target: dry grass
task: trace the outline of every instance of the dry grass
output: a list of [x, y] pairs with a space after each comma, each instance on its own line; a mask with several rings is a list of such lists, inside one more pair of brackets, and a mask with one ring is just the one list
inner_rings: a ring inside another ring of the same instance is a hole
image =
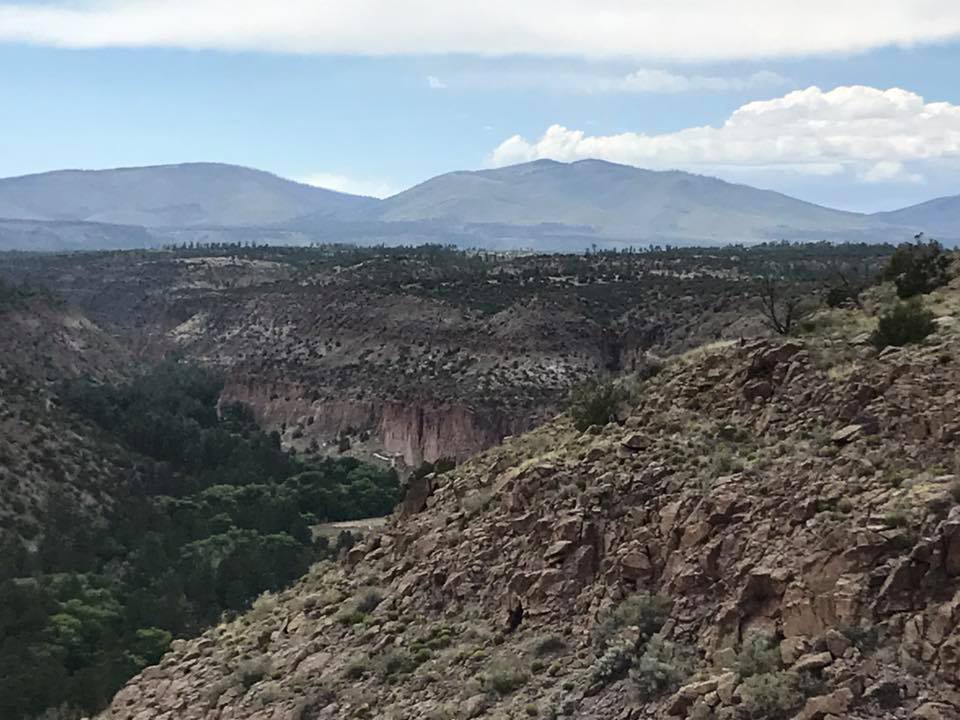
[[737, 345], [736, 341], [730, 340], [721, 340], [702, 345], [667, 359], [667, 365], [677, 365], [683, 367], [697, 364], [702, 361], [708, 356], [716, 354], [722, 354], [729, 349]]

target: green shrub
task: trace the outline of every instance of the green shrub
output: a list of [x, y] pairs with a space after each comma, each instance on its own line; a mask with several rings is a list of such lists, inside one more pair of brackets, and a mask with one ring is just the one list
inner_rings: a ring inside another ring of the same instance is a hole
[[637, 627], [639, 631], [638, 645], [644, 644], [650, 637], [661, 629], [669, 614], [671, 603], [663, 598], [642, 593], [628, 598], [615, 608], [603, 615], [592, 633], [592, 644], [597, 657], [602, 656], [608, 645], [624, 627]]
[[540, 657], [561, 653], [565, 651], [567, 647], [566, 641], [560, 635], [549, 635], [536, 642], [533, 648], [533, 652], [535, 656]]
[[613, 381], [596, 378], [581, 384], [572, 391], [570, 400], [569, 411], [576, 429], [582, 432], [593, 426], [602, 426], [616, 419], [617, 411], [620, 403], [623, 399], [623, 394]]
[[358, 610], [351, 610], [349, 611], [342, 611], [337, 613], [336, 620], [342, 625], [347, 626], [356, 625], [362, 623], [366, 620], [366, 614]]
[[362, 592], [358, 598], [356, 605], [356, 610], [362, 613], [366, 614], [371, 612], [382, 602], [383, 598], [382, 594], [377, 590], [373, 589], [369, 589]]
[[490, 669], [484, 678], [484, 685], [491, 691], [498, 695], [503, 696], [507, 695], [525, 684], [527, 680], [527, 676], [515, 663], [501, 661], [492, 665]]
[[633, 664], [629, 676], [641, 700], [648, 701], [660, 695], [675, 691], [690, 674], [689, 664], [683, 654], [675, 644], [663, 640], [655, 635], [648, 642], [644, 651]]
[[745, 678], [755, 675], [772, 673], [781, 669], [782, 665], [778, 644], [772, 636], [764, 633], [755, 633], [747, 637], [743, 642], [736, 659], [736, 669], [741, 676]]
[[238, 665], [235, 675], [236, 681], [246, 689], [248, 689], [268, 675], [271, 671], [272, 665], [271, 660], [266, 656], [260, 656], [242, 662]]
[[399, 674], [403, 674], [411, 672], [416, 668], [418, 664], [410, 654], [402, 650], [387, 650], [378, 660], [377, 666], [378, 674], [383, 678], [388, 678]]
[[744, 680], [740, 687], [743, 708], [746, 712], [748, 717], [757, 720], [778, 720], [790, 717], [803, 703], [805, 698], [800, 686], [800, 678], [795, 672], [779, 671], [752, 675]]
[[638, 648], [634, 641], [622, 637], [609, 643], [593, 665], [591, 674], [593, 684], [604, 686], [623, 677], [631, 668], [637, 656]]
[[924, 241], [919, 235], [915, 243], [903, 243], [896, 249], [882, 275], [883, 280], [892, 281], [896, 284], [898, 297], [904, 299], [931, 292], [949, 282], [949, 270], [950, 260], [940, 243], [934, 240]]
[[344, 669], [344, 677], [351, 680], [358, 680], [369, 674], [370, 670], [370, 666], [366, 660], [361, 659], [352, 662]]
[[900, 346], [920, 342], [935, 330], [934, 315], [923, 307], [919, 300], [914, 300], [904, 303], [899, 303], [891, 310], [880, 317], [877, 328], [871, 336], [871, 342], [878, 349], [882, 349], [888, 346]]
[[825, 304], [830, 308], [838, 308], [850, 302], [856, 301], [857, 297], [849, 286], [843, 285], [831, 285], [827, 290], [824, 297]]

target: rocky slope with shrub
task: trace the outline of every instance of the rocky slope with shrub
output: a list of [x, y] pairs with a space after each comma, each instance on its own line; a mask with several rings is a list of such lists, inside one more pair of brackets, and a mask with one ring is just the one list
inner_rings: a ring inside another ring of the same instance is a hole
[[116, 377], [128, 359], [123, 348], [86, 317], [42, 290], [0, 284], [0, 466], [0, 545], [15, 538], [34, 544], [43, 531], [49, 506], [52, 501], [81, 516], [99, 517], [130, 475], [128, 462], [118, 447], [104, 441], [83, 422], [60, 409], [54, 400], [53, 387], [64, 379], [83, 375], [99, 378]]
[[579, 431], [566, 415], [484, 452], [453, 470], [419, 479], [385, 529], [334, 563], [319, 563], [294, 588], [261, 597], [249, 612], [213, 627], [196, 640], [176, 642], [171, 652], [124, 687], [101, 718], [112, 720], [247, 720], [510, 718], [692, 718], [706, 720], [960, 717], [960, 472], [960, 280], [923, 298], [934, 315], [932, 334], [913, 346], [874, 348], [870, 336], [892, 299], [883, 287], [867, 294], [860, 309], [834, 309], [807, 320], [801, 338], [717, 343], [670, 359], [654, 377], [623, 383], [629, 394], [611, 423]]
[[545, 255], [467, 253], [436, 246], [417, 248], [346, 248], [180, 247], [167, 251], [5, 257], [0, 275], [34, 280], [53, 288], [144, 359], [174, 352], [226, 371], [226, 399], [248, 402], [265, 428], [282, 430], [285, 442], [301, 451], [337, 452], [345, 435], [358, 458], [385, 452], [400, 455], [410, 465], [450, 455], [462, 460], [510, 435], [530, 429], [558, 410], [571, 386], [601, 370], [635, 370], [649, 350], [664, 355], [714, 339], [756, 335], [761, 326], [753, 285], [758, 275], [774, 273], [809, 293], [840, 267], [876, 264], [892, 249], [873, 246], [773, 245], [749, 249], [651, 249], [613, 254]]

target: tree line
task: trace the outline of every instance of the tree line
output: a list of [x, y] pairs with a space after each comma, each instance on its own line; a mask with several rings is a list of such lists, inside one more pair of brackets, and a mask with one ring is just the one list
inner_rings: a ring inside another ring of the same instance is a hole
[[93, 423], [106, 439], [127, 448], [133, 481], [104, 521], [92, 524], [61, 499], [51, 498], [45, 535], [32, 553], [17, 540], [0, 549], [0, 718], [32, 718], [50, 708], [59, 708], [62, 718], [94, 713], [103, 707], [130, 676], [158, 660], [174, 637], [194, 635], [226, 613], [242, 610], [262, 591], [279, 589], [302, 575], [313, 561], [334, 555], [353, 540], [344, 534], [333, 546], [323, 537], [314, 538], [310, 527], [318, 522], [353, 519], [388, 514], [399, 500], [400, 488], [397, 473], [345, 458], [304, 461], [282, 450], [278, 434], [261, 431], [248, 408], [234, 404], [217, 410], [223, 379], [208, 369], [169, 360], [119, 385], [106, 385], [80, 379], [63, 384], [58, 394], [64, 406]]

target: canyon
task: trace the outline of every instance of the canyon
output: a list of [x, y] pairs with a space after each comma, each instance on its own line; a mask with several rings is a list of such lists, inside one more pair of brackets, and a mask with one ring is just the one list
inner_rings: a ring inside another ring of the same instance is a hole
[[659, 370], [632, 384], [619, 420], [578, 430], [566, 413], [471, 458], [458, 467], [418, 478], [386, 525], [332, 563], [318, 563], [294, 587], [260, 597], [246, 614], [225, 620], [193, 640], [176, 641], [165, 658], [133, 679], [100, 717], [104, 720], [326, 720], [356, 718], [467, 720], [474, 718], [765, 720], [893, 719], [948, 720], [960, 716], [957, 618], [960, 593], [960, 455], [960, 396], [957, 391], [960, 279], [924, 298], [934, 317], [934, 331], [917, 346], [873, 348], [862, 336], [890, 301], [891, 286], [869, 289], [858, 308], [820, 309], [797, 338], [718, 341], [668, 358]]
[[301, 452], [338, 453], [349, 442], [348, 454], [370, 459], [378, 455], [400, 459], [407, 468], [446, 456], [460, 461], [554, 415], [573, 386], [597, 373], [641, 369], [650, 355], [667, 354], [709, 341], [754, 336], [764, 328], [754, 297], [756, 278], [782, 262], [796, 264], [795, 286], [808, 288], [828, 278], [834, 263], [878, 261], [888, 249], [865, 245], [834, 251], [836, 258], [813, 256], [800, 245], [714, 251], [669, 249], [590, 255], [556, 255], [470, 253], [431, 245], [418, 249], [220, 247], [51, 255], [10, 254], [5, 257], [0, 276], [48, 288], [123, 348], [116, 357], [129, 364], [155, 361], [171, 354], [221, 369], [227, 378], [223, 401], [247, 403], [265, 428], [281, 431], [284, 443]]

